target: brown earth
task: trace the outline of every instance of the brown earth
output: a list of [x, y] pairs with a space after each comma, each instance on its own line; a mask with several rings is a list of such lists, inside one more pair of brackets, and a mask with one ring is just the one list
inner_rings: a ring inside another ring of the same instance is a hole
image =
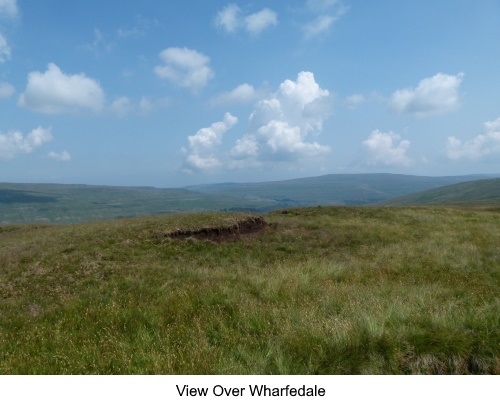
[[218, 227], [204, 228], [193, 230], [183, 230], [179, 229], [172, 232], [163, 234], [158, 236], [177, 239], [185, 239], [193, 237], [198, 239], [214, 241], [215, 242], [223, 242], [227, 240], [233, 240], [238, 239], [242, 236], [258, 233], [266, 229], [268, 225], [262, 216], [256, 217], [249, 217], [231, 226], [225, 227]]

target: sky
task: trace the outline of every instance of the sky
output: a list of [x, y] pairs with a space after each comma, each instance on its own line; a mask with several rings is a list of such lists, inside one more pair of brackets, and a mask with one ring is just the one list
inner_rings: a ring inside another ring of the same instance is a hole
[[0, 182], [56, 183], [175, 187], [205, 183], [266, 181], [340, 173], [398, 173], [429, 176], [500, 173], [500, 0], [377, 0], [250, 0], [246, 1], [82, 0], [0, 0]]

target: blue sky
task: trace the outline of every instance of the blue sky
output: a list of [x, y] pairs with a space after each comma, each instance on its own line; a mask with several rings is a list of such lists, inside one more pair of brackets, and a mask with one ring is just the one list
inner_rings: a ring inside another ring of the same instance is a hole
[[500, 0], [448, 0], [432, 1], [364, 0], [224, 1], [185, 0], [176, 2], [155, 0], [86, 1], [48, 0], [0, 0], [0, 181], [74, 183], [171, 187], [202, 183], [263, 181], [337, 173], [389, 172], [423, 175], [450, 175], [500, 172]]

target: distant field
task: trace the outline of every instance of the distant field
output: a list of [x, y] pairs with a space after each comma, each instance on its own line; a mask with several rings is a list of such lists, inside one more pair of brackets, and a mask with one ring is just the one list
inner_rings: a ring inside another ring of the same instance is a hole
[[425, 374], [498, 374], [500, 370], [500, 211], [496, 209], [429, 207], [324, 207], [320, 208], [284, 209], [264, 215], [267, 227], [257, 217], [236, 213], [198, 213], [124, 219], [75, 225], [0, 225], [0, 374]]
[[119, 187], [76, 185], [0, 183], [0, 223], [75, 223], [88, 221], [169, 213], [211, 211], [237, 211], [268, 212], [275, 209], [302, 206], [333, 205], [363, 205], [388, 199], [410, 193], [468, 180], [474, 180], [483, 176], [427, 177], [390, 174], [342, 174], [272, 182], [239, 184], [233, 183], [194, 186], [185, 188]]
[[380, 202], [376, 205], [388, 206], [407, 205], [454, 205], [477, 206], [500, 206], [500, 178], [488, 179], [465, 182], [441, 187], [388, 200]]
[[204, 194], [184, 189], [162, 189], [143, 187], [116, 187], [73, 185], [27, 184], [18, 184], [0, 183], [0, 223], [74, 223], [116, 218], [158, 214], [201, 211], [222, 211], [226, 210], [257, 211], [269, 210], [277, 207], [277, 205], [255, 200], [250, 200], [238, 197]]

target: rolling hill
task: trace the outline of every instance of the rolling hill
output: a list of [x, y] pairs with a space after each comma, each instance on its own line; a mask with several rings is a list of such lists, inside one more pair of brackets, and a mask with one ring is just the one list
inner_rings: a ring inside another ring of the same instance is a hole
[[382, 173], [380, 174], [332, 174], [316, 177], [304, 178], [281, 181], [254, 183], [228, 183], [191, 186], [186, 189], [207, 193], [260, 200], [269, 203], [273, 202], [283, 206], [345, 205], [363, 205], [437, 187], [472, 180], [483, 179], [487, 176], [458, 176], [438, 177], [418, 176]]
[[500, 178], [488, 179], [466, 182], [440, 187], [422, 192], [414, 193], [385, 201], [381, 202], [375, 205], [387, 206], [430, 205], [447, 205], [488, 206], [500, 206]]
[[48, 184], [22, 184], [0, 183], [0, 223], [73, 223], [116, 218], [180, 212], [235, 210], [248, 211], [261, 211], [274, 208], [274, 205], [269, 207], [260, 202], [224, 195], [220, 196], [192, 191], [185, 189], [161, 189], [150, 187], [120, 187]]
[[230, 183], [192, 186], [184, 188], [119, 187], [81, 185], [0, 183], [0, 223], [74, 223], [115, 218], [170, 213], [204, 211], [232, 211], [265, 212], [286, 207], [329, 205], [364, 205], [419, 191], [470, 180], [476, 180], [485, 176], [428, 177], [392, 174], [338, 174], [316, 177], [257, 183]]

